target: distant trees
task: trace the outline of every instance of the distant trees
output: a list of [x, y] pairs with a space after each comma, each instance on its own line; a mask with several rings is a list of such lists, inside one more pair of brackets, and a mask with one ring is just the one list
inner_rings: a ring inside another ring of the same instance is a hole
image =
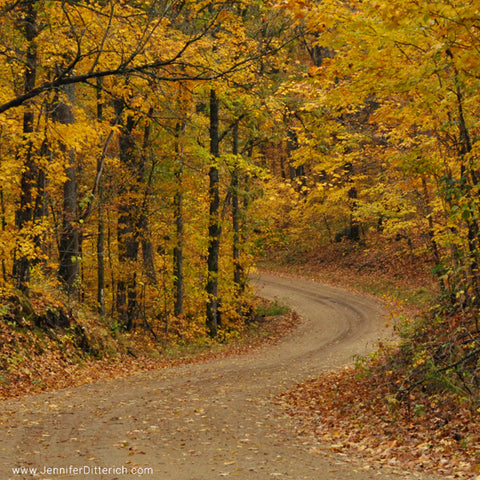
[[296, 2], [298, 16], [302, 18], [302, 42], [305, 54], [298, 57], [303, 69], [293, 73], [284, 87], [284, 98], [296, 137], [296, 149], [289, 154], [293, 168], [304, 167], [306, 176], [299, 188], [297, 180], [287, 182], [296, 192], [288, 193], [297, 203], [282, 220], [290, 219], [289, 240], [311, 245], [312, 231], [325, 242], [332, 241], [339, 232], [361, 225], [364, 232], [375, 232], [387, 239], [405, 239], [407, 248], [417, 254], [428, 252], [436, 265], [435, 270], [444, 293], [452, 302], [477, 308], [480, 300], [479, 247], [479, 170], [477, 109], [480, 104], [479, 91], [480, 71], [478, 13], [475, 4], [444, 1], [437, 2], [322, 2], [306, 11], [301, 9], [302, 2]]

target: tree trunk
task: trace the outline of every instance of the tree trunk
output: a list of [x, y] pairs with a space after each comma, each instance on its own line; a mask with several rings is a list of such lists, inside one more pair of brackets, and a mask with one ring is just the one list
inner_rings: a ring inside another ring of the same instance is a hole
[[219, 102], [215, 90], [212, 89], [210, 93], [210, 151], [212, 158], [212, 164], [209, 171], [209, 220], [208, 239], [207, 278], [206, 291], [207, 295], [206, 322], [209, 333], [212, 337], [216, 336], [219, 324], [219, 310], [218, 287], [220, 237], [221, 231], [219, 212], [220, 201], [219, 194], [219, 170], [216, 163], [219, 156]]
[[[2, 232], [5, 232], [7, 223], [6, 222], [6, 218], [5, 205], [4, 198], [3, 187], [0, 186], [0, 202], [1, 222], [1, 226]], [[7, 281], [7, 272], [5, 259], [2, 255], [2, 274], [3, 282], [6, 283]]]
[[[38, 168], [33, 153], [33, 146], [28, 137], [34, 130], [34, 110], [32, 104], [26, 102], [23, 117], [23, 129], [25, 145], [24, 157], [19, 159], [23, 164], [21, 179], [20, 183], [21, 187], [20, 204], [15, 216], [15, 224], [21, 235], [23, 229], [27, 227], [33, 220], [34, 188], [38, 173]], [[37, 70], [37, 47], [35, 41], [38, 34], [36, 2], [25, 2], [22, 6], [20, 23], [27, 46], [24, 77], [24, 92], [26, 93], [32, 90], [35, 86]], [[26, 292], [30, 278], [30, 271], [31, 261], [28, 256], [21, 252], [22, 246], [14, 250], [13, 276], [16, 280], [16, 284], [19, 289]], [[21, 237], [20, 242], [27, 242], [30, 240]]]
[[124, 326], [129, 330], [133, 328], [138, 305], [137, 300], [137, 282], [135, 268], [139, 250], [139, 243], [135, 231], [135, 223], [130, 210], [131, 206], [125, 203], [120, 206], [120, 214], [118, 220], [118, 241], [120, 270], [120, 279], [117, 285], [117, 312]]
[[295, 130], [291, 125], [287, 129], [287, 141], [286, 143], [287, 155], [289, 166], [289, 174], [290, 180], [298, 192], [302, 192], [302, 187], [306, 184], [305, 173], [305, 168], [303, 165], [295, 166], [295, 162], [292, 157], [294, 152], [298, 149], [298, 136]]
[[[137, 174], [138, 182], [145, 185], [145, 191], [143, 205], [142, 205], [138, 222], [138, 230], [141, 237], [142, 250], [143, 268], [151, 282], [156, 284], [157, 282], [154, 259], [154, 250], [149, 225], [149, 214], [148, 203], [152, 188], [152, 184], [155, 166], [153, 162], [152, 164], [148, 180], [149, 181], [145, 181], [145, 175], [148, 159], [148, 151], [150, 143], [150, 138], [151, 124], [148, 119], [144, 131], [144, 137], [142, 151], [141, 162], [138, 168]], [[149, 119], [153, 113], [152, 108], [149, 113]]]
[[357, 242], [360, 241], [360, 226], [358, 222], [355, 217], [355, 211], [357, 207], [358, 192], [356, 188], [352, 187], [348, 192], [348, 194], [350, 201], [351, 214], [350, 217], [350, 233], [349, 238], [353, 241]]
[[441, 257], [439, 248], [435, 238], [435, 232], [433, 219], [432, 210], [430, 206], [430, 195], [428, 190], [428, 186], [426, 181], [425, 176], [422, 176], [422, 183], [424, 200], [425, 208], [427, 212], [425, 216], [428, 221], [428, 234], [430, 241], [432, 255], [434, 259], [437, 270], [436, 272], [442, 294], [446, 292], [446, 287], [441, 266]]
[[102, 194], [99, 190], [98, 224], [97, 229], [97, 306], [98, 312], [101, 316], [105, 316], [105, 224], [102, 200]]
[[183, 314], [184, 292], [183, 254], [184, 230], [183, 205], [183, 187], [182, 183], [184, 164], [183, 155], [181, 151], [178, 138], [182, 127], [179, 122], [176, 128], [175, 151], [177, 164], [175, 172], [176, 188], [173, 204], [175, 228], [175, 233], [176, 237], [173, 252], [173, 269], [175, 297], [174, 302], [174, 315], [179, 316]]
[[[42, 219], [46, 218], [48, 214], [46, 202], [47, 174], [43, 167], [38, 167], [37, 188], [37, 193], [35, 201], [35, 206], [33, 214], [36, 221], [42, 221]], [[45, 247], [45, 233], [40, 233], [34, 236], [34, 241], [35, 245], [44, 255], [46, 254]], [[47, 143], [45, 140], [40, 150], [40, 156], [44, 158], [48, 153]]]
[[[97, 237], [97, 305], [98, 313], [103, 317], [105, 314], [105, 222], [103, 206], [103, 183], [99, 179], [98, 192], [98, 214]], [[103, 101], [101, 93], [102, 79], [97, 79], [97, 117], [99, 121], [103, 120]], [[102, 168], [103, 159], [99, 158], [97, 161], [97, 176], [98, 176]]]
[[[59, 246], [59, 261], [58, 276], [71, 294], [78, 290], [80, 251], [80, 233], [78, 225], [78, 185], [76, 176], [75, 155], [74, 151], [65, 149], [63, 153], [65, 154], [65, 172], [67, 179], [64, 184], [63, 193], [62, 229], [60, 233]], [[54, 121], [65, 125], [74, 124], [74, 119], [73, 106], [74, 100], [74, 85], [65, 87], [68, 104], [62, 98], [56, 103], [53, 115]]]
[[[117, 298], [116, 307], [119, 318], [124, 326], [128, 331], [134, 327], [134, 320], [137, 310], [137, 281], [135, 271], [139, 248], [137, 225], [134, 205], [137, 200], [133, 198], [136, 193], [136, 187], [130, 183], [127, 187], [120, 205], [117, 229], [120, 269], [120, 279], [117, 284]], [[129, 115], [123, 128], [119, 139], [120, 159], [123, 165], [131, 169], [135, 163], [134, 156], [134, 148], [135, 144], [133, 136], [134, 120], [133, 116]], [[123, 102], [115, 106], [119, 117], [124, 107]]]
[[[244, 290], [243, 268], [240, 259], [241, 231], [240, 225], [241, 213], [239, 202], [239, 172], [236, 164], [232, 172], [231, 184], [232, 198], [232, 217], [233, 239], [233, 247], [232, 252], [234, 271], [234, 279], [235, 293], [240, 296]], [[234, 124], [233, 133], [233, 146], [232, 151], [233, 155], [239, 155], [238, 140], [238, 122]]]

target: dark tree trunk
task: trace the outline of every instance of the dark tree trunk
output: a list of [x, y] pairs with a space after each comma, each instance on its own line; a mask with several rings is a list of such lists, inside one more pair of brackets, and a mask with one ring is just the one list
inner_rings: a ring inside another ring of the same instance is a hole
[[425, 216], [427, 219], [429, 228], [428, 233], [430, 241], [432, 255], [434, 259], [436, 267], [438, 267], [436, 272], [442, 294], [446, 292], [446, 287], [445, 282], [443, 276], [444, 273], [440, 267], [441, 263], [441, 256], [439, 248], [435, 238], [435, 230], [434, 226], [433, 217], [430, 205], [430, 195], [428, 190], [428, 186], [424, 176], [422, 176], [422, 183], [424, 198], [425, 207], [427, 211], [427, 215]]
[[66, 168], [66, 172], [67, 179], [64, 185], [63, 213], [62, 230], [60, 234], [59, 247], [59, 268], [58, 272], [60, 280], [64, 283], [70, 293], [74, 291], [78, 288], [77, 282], [79, 276], [80, 238], [78, 227], [76, 224], [77, 216], [77, 210], [78, 188], [75, 169], [73, 152], [69, 152], [70, 166]]
[[182, 183], [184, 163], [178, 140], [179, 133], [182, 128], [180, 122], [176, 129], [176, 134], [175, 151], [177, 164], [175, 172], [176, 184], [176, 190], [173, 204], [175, 228], [175, 233], [176, 237], [173, 252], [173, 269], [175, 297], [174, 302], [174, 315], [179, 316], [183, 314], [184, 292], [183, 254], [184, 230], [183, 205], [183, 187]]
[[[139, 312], [137, 268], [137, 263], [141, 244], [143, 259], [143, 267], [151, 281], [156, 282], [154, 263], [153, 248], [148, 226], [148, 204], [153, 176], [153, 165], [148, 182], [145, 182], [145, 175], [150, 132], [150, 124], [148, 120], [145, 127], [142, 154], [138, 155], [135, 151], [135, 140], [133, 132], [135, 125], [135, 121], [133, 115], [128, 115], [119, 140], [120, 154], [120, 160], [131, 176], [131, 180], [125, 189], [123, 200], [119, 207], [118, 230], [119, 259], [120, 263], [121, 277], [117, 284], [117, 312], [123, 324], [128, 330], [132, 329]], [[120, 118], [125, 106], [122, 102], [116, 102], [117, 117]], [[143, 203], [139, 197], [139, 186], [145, 184]]]
[[[75, 155], [73, 150], [64, 149], [65, 161], [65, 172], [67, 179], [64, 184], [63, 193], [62, 230], [61, 228], [59, 243], [59, 263], [58, 276], [71, 294], [78, 289], [80, 250], [80, 233], [78, 225], [78, 185], [76, 176]], [[74, 120], [73, 108], [74, 96], [74, 84], [65, 88], [67, 95], [67, 104], [63, 99], [59, 99], [55, 106], [52, 117], [54, 121], [66, 125], [73, 124]]]
[[302, 191], [302, 187], [306, 184], [305, 173], [305, 167], [302, 165], [296, 166], [294, 161], [292, 157], [294, 152], [298, 149], [298, 137], [296, 132], [293, 127], [288, 127], [287, 132], [287, 155], [289, 166], [289, 176], [291, 181], [294, 185], [297, 191]]
[[[6, 226], [7, 225], [6, 218], [5, 204], [4, 199], [3, 189], [0, 185], [0, 200], [1, 222], [1, 226], [2, 232], [5, 232]], [[7, 281], [7, 272], [5, 258], [2, 257], [2, 277], [4, 282], [6, 283]]]
[[135, 223], [130, 210], [131, 206], [123, 203], [120, 207], [120, 212], [118, 220], [118, 239], [119, 251], [120, 271], [121, 280], [118, 281], [117, 288], [117, 312], [124, 326], [129, 330], [133, 328], [135, 316], [138, 307], [137, 300], [137, 285], [135, 268], [139, 250], [139, 244], [135, 230]]
[[[15, 224], [20, 232], [33, 221], [34, 189], [38, 174], [38, 168], [33, 153], [33, 145], [28, 139], [28, 135], [34, 132], [34, 110], [32, 105], [27, 103], [24, 110], [23, 119], [23, 131], [25, 138], [25, 147], [23, 155], [19, 160], [23, 163], [22, 174], [20, 184], [21, 188], [20, 203], [15, 216]], [[35, 41], [38, 34], [36, 1], [22, 3], [20, 23], [27, 46], [24, 77], [24, 93], [30, 92], [35, 86], [37, 69], [37, 47]], [[20, 249], [15, 249], [14, 257], [13, 274], [18, 288], [25, 292], [27, 291], [30, 278], [30, 271], [31, 261], [26, 255], [22, 253]], [[19, 241], [30, 241], [25, 238]]]
[[294, 165], [291, 156], [294, 151], [298, 148], [298, 142], [296, 133], [291, 128], [287, 128], [287, 156], [289, 163], [289, 175], [291, 182], [295, 181], [297, 174], [297, 170]]
[[[180, 190], [175, 194], [174, 203], [175, 229], [176, 237], [176, 241], [173, 253], [173, 269], [175, 294], [174, 307], [174, 315], [178, 316], [183, 314], [184, 293], [183, 253], [183, 239], [184, 231], [183, 208], [183, 194]], [[181, 173], [177, 171], [177, 187], [181, 189]]]
[[[137, 283], [135, 271], [139, 248], [139, 244], [135, 211], [135, 202], [138, 200], [133, 198], [137, 192], [135, 186], [130, 183], [127, 187], [120, 205], [117, 230], [120, 268], [120, 279], [117, 283], [117, 297], [116, 307], [119, 318], [127, 330], [133, 329], [134, 321], [137, 310]], [[134, 152], [135, 142], [133, 136], [134, 120], [133, 116], [129, 115], [123, 128], [119, 139], [120, 157], [122, 164], [130, 169], [135, 165]], [[124, 107], [123, 103], [115, 106], [119, 117]]]
[[[98, 214], [97, 237], [97, 307], [98, 311], [101, 316], [105, 316], [105, 222], [103, 204], [103, 184], [99, 177], [98, 194]], [[101, 94], [102, 80], [98, 78], [97, 83], [97, 117], [100, 121], [103, 120], [103, 99]], [[103, 159], [99, 158], [97, 162], [97, 177], [100, 174], [103, 167]]]
[[105, 225], [102, 201], [102, 193], [99, 191], [98, 225], [97, 228], [97, 305], [98, 311], [101, 316], [105, 316]]
[[[239, 172], [236, 164], [232, 172], [231, 184], [232, 198], [232, 217], [233, 239], [233, 247], [232, 251], [234, 271], [234, 283], [236, 294], [241, 295], [244, 290], [243, 268], [240, 259], [241, 231], [240, 221], [241, 219], [241, 211], [239, 203]], [[232, 152], [235, 156], [239, 154], [238, 141], [238, 122], [236, 122], [233, 129], [233, 145]]]
[[351, 201], [351, 210], [352, 212], [350, 216], [350, 234], [349, 238], [353, 241], [357, 242], [360, 241], [360, 226], [358, 222], [355, 217], [355, 211], [357, 207], [358, 192], [356, 188], [352, 187], [348, 193], [349, 198]]
[[210, 151], [212, 158], [212, 164], [209, 171], [209, 224], [208, 237], [207, 280], [206, 289], [207, 297], [206, 322], [209, 333], [213, 338], [217, 333], [219, 322], [219, 310], [218, 287], [220, 237], [221, 231], [219, 212], [220, 203], [219, 192], [219, 171], [216, 161], [219, 155], [219, 102], [215, 90], [212, 89], [210, 93]]
[[[46, 198], [47, 176], [44, 168], [40, 167], [38, 168], [37, 187], [37, 192], [34, 211], [34, 219], [40, 221], [48, 215], [46, 202]], [[34, 242], [36, 247], [45, 254], [45, 233], [35, 235]], [[47, 144], [45, 141], [40, 152], [41, 157], [45, 157], [48, 152]]]
[[[143, 204], [141, 208], [138, 224], [138, 230], [141, 237], [142, 250], [143, 268], [151, 282], [155, 284], [157, 280], [154, 259], [154, 250], [149, 225], [149, 211], [148, 206], [151, 193], [155, 165], [152, 164], [149, 176], [148, 181], [145, 181], [145, 176], [148, 160], [148, 153], [150, 141], [151, 122], [148, 120], [145, 126], [141, 162], [138, 168], [137, 176], [139, 184], [145, 184], [145, 192]], [[153, 113], [152, 108], [149, 113], [149, 118]]]
[[[150, 232], [148, 228], [148, 224], [145, 224], [145, 228], [142, 233], [143, 233], [142, 244], [142, 255], [144, 271], [145, 271], [148, 277], [153, 284], [157, 284], [157, 277], [154, 262], [154, 250], [152, 242], [150, 238]], [[144, 217], [145, 219], [148, 217]]]

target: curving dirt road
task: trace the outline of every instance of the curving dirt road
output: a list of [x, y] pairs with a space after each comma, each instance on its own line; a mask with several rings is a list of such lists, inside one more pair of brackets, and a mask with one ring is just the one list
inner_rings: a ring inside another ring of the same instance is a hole
[[[294, 384], [351, 361], [352, 355], [372, 349], [377, 340], [390, 334], [384, 326], [381, 305], [370, 299], [340, 289], [324, 286], [305, 280], [284, 278], [263, 274], [255, 280], [260, 294], [267, 298], [281, 298], [305, 318], [297, 330], [277, 345], [259, 350], [251, 354], [151, 372], [116, 380], [1, 403], [0, 479], [104, 479], [207, 480], [225, 477], [248, 479], [369, 480], [373, 478], [388, 480], [411, 478], [404, 474], [384, 471], [381, 467], [363, 470], [364, 463], [337, 455], [307, 436], [297, 436], [291, 422], [274, 403], [274, 397]], [[15, 468], [37, 468], [39, 474], [15, 472]]]

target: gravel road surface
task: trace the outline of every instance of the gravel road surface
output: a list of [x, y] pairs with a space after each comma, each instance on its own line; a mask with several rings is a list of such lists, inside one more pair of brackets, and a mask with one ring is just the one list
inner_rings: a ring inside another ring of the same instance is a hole
[[275, 397], [297, 383], [352, 362], [352, 356], [373, 350], [377, 341], [391, 334], [385, 326], [382, 305], [373, 299], [306, 280], [259, 274], [254, 280], [260, 295], [271, 299], [278, 298], [296, 310], [304, 318], [298, 328], [276, 345], [262, 348], [251, 353], [189, 365], [162, 369], [115, 380], [1, 402], [0, 425], [0, 479], [25, 480], [36, 479], [121, 480], [139, 478], [146, 480], [213, 480], [223, 478], [258, 480], [351, 480], [395, 480], [419, 477], [373, 465], [367, 471], [365, 461], [340, 455], [306, 435], [297, 435], [292, 421], [275, 402]]

